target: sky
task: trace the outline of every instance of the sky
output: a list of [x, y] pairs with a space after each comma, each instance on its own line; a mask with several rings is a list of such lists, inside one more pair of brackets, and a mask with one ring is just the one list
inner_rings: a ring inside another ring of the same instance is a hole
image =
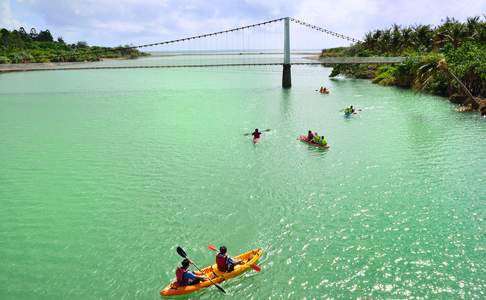
[[[97, 0], [0, 0], [0, 28], [14, 29], [23, 26], [28, 32], [33, 26], [38, 30], [49, 29], [54, 37], [62, 36], [65, 41], [70, 43], [85, 41], [92, 45], [112, 46], [130, 44], [135, 45], [163, 41], [236, 27], [288, 16], [343, 34], [360, 39], [370, 30], [388, 27], [394, 23], [403, 25], [426, 24], [437, 25], [447, 16], [464, 21], [467, 17], [486, 14], [486, 0], [301, 0], [297, 1], [283, 0]], [[293, 48], [299, 43], [325, 47], [345, 45], [349, 43], [302, 28], [292, 41]]]

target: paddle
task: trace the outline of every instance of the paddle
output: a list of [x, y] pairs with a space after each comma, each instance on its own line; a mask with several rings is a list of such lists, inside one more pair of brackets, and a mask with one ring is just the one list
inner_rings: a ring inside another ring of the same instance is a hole
[[[184, 250], [180, 247], [178, 246], [176, 249], [177, 252], [181, 257], [186, 258], [188, 259], [187, 255]], [[210, 277], [207, 277], [211, 283], [217, 287], [222, 293], [226, 293], [224, 289], [220, 286], [214, 282], [212, 281]], [[199, 269], [199, 268], [195, 263], [191, 262], [198, 270], [202, 273], [201, 269]]]
[[[250, 265], [251, 268], [257, 272], [260, 272], [261, 270], [261, 268], [257, 265]], [[208, 245], [208, 249], [214, 251], [218, 251], [216, 247], [217, 246], [212, 245]]]
[[[355, 111], [362, 111], [362, 109], [355, 109]], [[346, 110], [345, 109], [342, 109], [338, 112], [342, 112]]]
[[[267, 129], [262, 131], [260, 132], [267, 132], [271, 131], [271, 129]], [[251, 135], [253, 133], [244, 133], [246, 134], [242, 134], [245, 136]]]

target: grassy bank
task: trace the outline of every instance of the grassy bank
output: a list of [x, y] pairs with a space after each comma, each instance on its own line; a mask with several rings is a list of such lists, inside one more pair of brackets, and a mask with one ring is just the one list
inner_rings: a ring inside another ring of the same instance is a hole
[[97, 61], [106, 58], [136, 58], [142, 56], [149, 55], [134, 49], [130, 49], [126, 46], [112, 47], [104, 47], [90, 46], [85, 42], [78, 42], [75, 44], [68, 44], [60, 37], [56, 40], [54, 40], [49, 30], [45, 30], [38, 33], [33, 29], [28, 33], [21, 27], [20, 29], [11, 31], [4, 29], [0, 29], [0, 64], [35, 63], [58, 62], [70, 62]]

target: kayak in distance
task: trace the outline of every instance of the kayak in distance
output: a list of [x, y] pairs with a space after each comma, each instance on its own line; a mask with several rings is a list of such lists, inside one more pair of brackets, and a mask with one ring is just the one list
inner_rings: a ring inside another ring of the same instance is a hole
[[329, 147], [329, 145], [327, 144], [324, 145], [316, 143], [312, 141], [309, 141], [306, 135], [300, 135], [298, 139], [303, 142], [310, 145], [324, 149], [328, 149]]
[[357, 114], [357, 111], [361, 111], [361, 109], [357, 109], [353, 107], [353, 105], [350, 106], [345, 108], [346, 109], [344, 109], [340, 111], [344, 111], [344, 115], [345, 117], [349, 117], [353, 114]]
[[259, 131], [257, 127], [253, 133], [245, 133], [244, 136], [252, 135], [253, 137], [253, 144], [257, 144], [260, 140], [261, 136], [264, 132], [268, 132], [272, 129], [268, 129], [261, 131]]
[[216, 264], [203, 268], [198, 275], [203, 275], [212, 280], [206, 280], [193, 285], [179, 286], [174, 282], [171, 283], [159, 292], [161, 296], [174, 296], [188, 294], [200, 291], [213, 285], [235, 277], [241, 274], [255, 266], [263, 253], [262, 249], [258, 248], [233, 257], [236, 259], [243, 261], [243, 263], [235, 266], [233, 271], [229, 272], [222, 272], [218, 270]]

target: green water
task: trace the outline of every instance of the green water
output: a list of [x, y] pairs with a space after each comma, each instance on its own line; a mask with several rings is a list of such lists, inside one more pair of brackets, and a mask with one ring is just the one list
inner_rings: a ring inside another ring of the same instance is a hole
[[[285, 91], [280, 88], [281, 67], [263, 67], [33, 72], [0, 74], [0, 299], [160, 299], [159, 290], [169, 283], [180, 260], [174, 248], [180, 244], [200, 266], [215, 262], [207, 244], [226, 245], [232, 255], [257, 247], [264, 248], [261, 273], [251, 272], [222, 284], [228, 295], [224, 299], [385, 298], [485, 299], [486, 291], [486, 121], [475, 114], [458, 114], [446, 100], [405, 90], [377, 86], [363, 80], [328, 80], [329, 69], [302, 66], [292, 68], [293, 89]], [[326, 136], [331, 148], [325, 152], [295, 140], [310, 128]], [[270, 129], [256, 146], [242, 134], [255, 128]], [[338, 111], [350, 103], [364, 110], [348, 120]], [[223, 298], [214, 287], [192, 296], [201, 299]], [[330, 88], [330, 96], [315, 92], [322, 84]]]

